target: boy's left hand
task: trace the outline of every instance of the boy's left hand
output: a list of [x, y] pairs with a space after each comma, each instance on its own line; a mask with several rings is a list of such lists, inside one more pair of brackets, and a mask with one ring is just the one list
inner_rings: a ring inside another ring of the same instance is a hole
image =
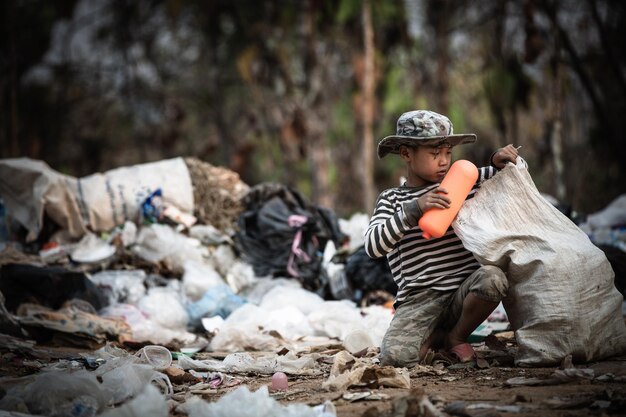
[[515, 163], [518, 155], [518, 149], [511, 144], [510, 144], [502, 148], [498, 149], [492, 157], [491, 162], [496, 168], [501, 169], [505, 166], [507, 162]]

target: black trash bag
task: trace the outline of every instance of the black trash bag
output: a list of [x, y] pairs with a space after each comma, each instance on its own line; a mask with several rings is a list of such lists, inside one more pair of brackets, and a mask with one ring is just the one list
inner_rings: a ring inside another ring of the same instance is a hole
[[626, 297], [626, 253], [617, 247], [612, 245], [597, 245], [605, 254], [615, 274], [614, 283], [617, 289]]
[[397, 286], [392, 276], [386, 257], [375, 259], [370, 258], [365, 251], [365, 247], [363, 246], [347, 258], [344, 271], [349, 284], [353, 292], [353, 300], [358, 303], [371, 292], [381, 290], [386, 292], [395, 297], [397, 290]]
[[335, 214], [330, 210], [308, 203], [299, 192], [289, 187], [273, 183], [263, 183], [252, 188], [242, 200], [244, 208], [237, 221], [239, 231], [233, 236], [237, 247], [245, 261], [251, 264], [257, 276], [292, 277], [299, 280], [304, 288], [317, 293], [326, 299], [328, 293], [328, 279], [325, 269], [321, 267], [323, 252], [326, 244], [330, 239], [339, 247], [345, 236], [341, 233]]
[[46, 266], [42, 267], [24, 264], [9, 264], [0, 267], [0, 290], [6, 298], [5, 307], [10, 311], [15, 312], [21, 303], [28, 302], [36, 303], [57, 310], [67, 301], [74, 299], [80, 299], [86, 301], [92, 305], [96, 311], [108, 306], [108, 301], [103, 291], [94, 284], [84, 273], [71, 271], [65, 268], [56, 266]]

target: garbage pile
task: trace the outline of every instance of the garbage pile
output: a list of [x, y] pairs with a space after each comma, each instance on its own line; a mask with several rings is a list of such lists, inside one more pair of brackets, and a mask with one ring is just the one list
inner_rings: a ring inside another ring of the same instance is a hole
[[586, 232], [592, 242], [602, 249], [610, 263], [615, 273], [615, 284], [617, 288], [623, 295], [626, 294], [626, 194], [622, 194], [603, 209], [597, 212], [588, 215], [584, 221], [580, 226], [582, 230]]
[[[388, 265], [362, 256], [362, 237], [369, 218], [359, 213], [348, 220], [338, 219], [332, 211], [309, 203], [299, 192], [279, 184], [245, 185], [234, 172], [191, 158], [180, 158], [127, 167], [77, 178], [57, 173], [43, 162], [24, 158], [0, 160], [0, 346], [16, 354], [60, 360], [53, 364], [36, 363], [38, 374], [0, 380], [2, 410], [59, 415], [130, 415], [125, 413], [164, 415], [170, 410], [197, 416], [210, 410], [219, 415], [220, 404], [191, 399], [195, 393], [239, 384], [236, 373], [311, 375], [321, 374], [319, 360], [337, 352], [336, 348], [358, 358], [334, 373], [328, 389], [343, 389], [359, 382], [359, 374], [382, 372], [380, 385], [408, 387], [408, 376], [400, 370], [373, 367], [377, 348], [392, 317], [395, 288]], [[242, 391], [229, 394], [241, 401], [252, 401], [273, 409], [272, 415], [334, 415], [332, 403], [313, 408], [303, 405], [290, 410], [277, 403], [262, 389], [252, 393], [242, 386]], [[195, 383], [186, 397], [174, 396], [172, 380]], [[353, 366], [359, 369], [353, 376], [336, 381]]]

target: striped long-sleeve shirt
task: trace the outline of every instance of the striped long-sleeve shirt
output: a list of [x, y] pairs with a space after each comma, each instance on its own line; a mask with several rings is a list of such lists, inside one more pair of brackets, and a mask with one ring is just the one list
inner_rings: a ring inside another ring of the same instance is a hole
[[[405, 211], [408, 204], [433, 189], [438, 184], [431, 184], [420, 187], [412, 187], [402, 186], [385, 190], [379, 195], [374, 212], [365, 235], [365, 248], [368, 255], [373, 258], [378, 258], [386, 255], [395, 281], [398, 287], [395, 304], [401, 304], [411, 292], [432, 289], [445, 292], [456, 290], [464, 280], [480, 267], [472, 253], [465, 249], [451, 226], [441, 238], [424, 239], [416, 218]], [[467, 198], [471, 198], [484, 180], [492, 177], [497, 171], [492, 167], [479, 168], [479, 177]]]

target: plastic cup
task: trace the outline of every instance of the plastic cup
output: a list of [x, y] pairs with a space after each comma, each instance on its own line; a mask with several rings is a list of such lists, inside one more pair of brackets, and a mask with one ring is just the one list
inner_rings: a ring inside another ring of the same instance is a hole
[[141, 361], [148, 364], [157, 370], [163, 370], [171, 366], [172, 360], [172, 356], [170, 351], [166, 348], [162, 346], [154, 345], [148, 345], [139, 350], [137, 353]]

